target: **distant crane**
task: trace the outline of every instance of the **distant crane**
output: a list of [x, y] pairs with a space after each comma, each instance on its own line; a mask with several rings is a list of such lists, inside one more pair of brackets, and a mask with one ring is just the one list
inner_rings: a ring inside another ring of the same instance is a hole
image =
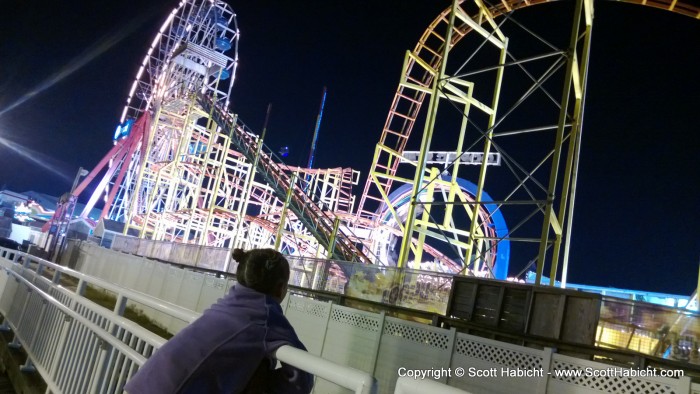
[[316, 145], [324, 108], [327, 93], [327, 89], [324, 85], [321, 102], [320, 109], [315, 126], [313, 137], [308, 160], [307, 168], [311, 169], [313, 164], [315, 153]]

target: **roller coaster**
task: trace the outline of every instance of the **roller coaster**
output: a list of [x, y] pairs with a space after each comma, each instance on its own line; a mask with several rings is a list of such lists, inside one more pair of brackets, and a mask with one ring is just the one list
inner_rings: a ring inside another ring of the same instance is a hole
[[[63, 221], [87, 186], [97, 184], [81, 216], [85, 215], [104, 197], [103, 218], [124, 223], [124, 233], [137, 233], [139, 238], [225, 248], [274, 247], [289, 255], [423, 269], [505, 279], [511, 260], [511, 249], [518, 246], [518, 268], [536, 263], [538, 284], [548, 264], [550, 278], [566, 277], [582, 125], [593, 18], [593, 0], [577, 0], [569, 3], [570, 35], [559, 42], [548, 42], [517, 20], [518, 10], [548, 1], [504, 0], [490, 5], [482, 0], [456, 0], [433, 20], [412, 50], [406, 51], [401, 77], [359, 200], [352, 191], [360, 182], [359, 171], [349, 168], [316, 169], [290, 166], [264, 144], [263, 138], [227, 109], [237, 70], [239, 32], [235, 13], [224, 1], [182, 0], [162, 24], [143, 60], [132, 85], [114, 139], [114, 145], [57, 210], [53, 221]], [[686, 2], [633, 0], [628, 2], [667, 10], [700, 19], [700, 9]], [[423, 125], [419, 152], [406, 151], [415, 126]], [[436, 132], [449, 137], [453, 144], [441, 151], [430, 150]], [[519, 47], [531, 48], [529, 53], [513, 50]]]

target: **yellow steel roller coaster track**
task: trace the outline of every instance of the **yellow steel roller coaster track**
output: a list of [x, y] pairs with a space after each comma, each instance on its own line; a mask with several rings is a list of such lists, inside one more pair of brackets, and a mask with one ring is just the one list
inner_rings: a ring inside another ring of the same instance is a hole
[[[378, 144], [399, 154], [403, 153], [421, 107], [425, 100], [426, 93], [418, 91], [410, 91], [399, 84]], [[450, 6], [440, 13], [424, 32], [412, 53], [435, 69], [439, 68], [442, 58], [444, 40], [443, 34], [436, 29], [442, 24], [447, 24], [450, 12]], [[700, 7], [687, 2], [672, 0], [619, 0], [620, 2], [645, 6], [669, 11], [694, 18], [700, 20]], [[488, 8], [494, 18], [512, 11], [534, 5], [555, 2], [548, 0], [503, 0]], [[383, 177], [377, 186], [386, 191], [390, 190], [393, 182], [392, 178], [396, 173], [399, 162], [390, 160], [386, 162], [381, 162], [382, 157], [375, 157], [370, 172], [381, 172], [390, 176]], [[376, 219], [376, 211], [370, 207], [366, 207], [367, 200], [383, 201], [382, 197], [372, 192], [376, 191], [371, 186], [377, 184], [368, 176], [358, 208], [358, 216], [374, 220]], [[471, 28], [464, 26], [456, 26], [453, 35], [453, 46], [470, 32]], [[423, 79], [411, 81], [430, 89], [433, 75], [425, 71]], [[411, 59], [405, 71], [408, 75], [416, 62]]]
[[[382, 204], [393, 204], [388, 200], [394, 181], [408, 179], [397, 177], [397, 171], [409, 138], [426, 98], [432, 97], [414, 183], [414, 193], [404, 229], [399, 266], [407, 261], [408, 247], [416, 246], [416, 256], [420, 256], [424, 236], [417, 241], [407, 241], [413, 238], [414, 206], [424, 203], [418, 201], [419, 189], [423, 188], [425, 157], [428, 153], [437, 107], [433, 102], [439, 93], [442, 78], [447, 78], [443, 62], [451, 48], [472, 31], [478, 32], [488, 40], [506, 46], [483, 27], [489, 23], [496, 29], [495, 18], [508, 16], [512, 11], [534, 5], [552, 2], [545, 0], [504, 0], [492, 5], [479, 0], [473, 0], [479, 10], [468, 17], [461, 5], [473, 2], [469, 0], [456, 0], [454, 6], [443, 10], [426, 30], [413, 50], [407, 54], [400, 83], [389, 111], [357, 211], [357, 226], [362, 222], [371, 222], [370, 229], [379, 225]], [[577, 164], [577, 150], [585, 91], [585, 75], [590, 37], [587, 31], [582, 56], [577, 60], [577, 39], [583, 15], [588, 29], [592, 27], [593, 0], [577, 1], [572, 37], [567, 55], [567, 75], [565, 79], [565, 92], [562, 97], [561, 109], [552, 157], [551, 172], [545, 198], [536, 203], [544, 216], [543, 228], [538, 256], [538, 281], [541, 276], [548, 248], [553, 245], [553, 258], [551, 277], [556, 277], [560, 245], [566, 245], [568, 240], [562, 242], [570, 233], [563, 224], [570, 226], [568, 216], [573, 210], [573, 194], [569, 188], [575, 188], [575, 178], [572, 174]], [[622, 2], [671, 11], [700, 20], [700, 7], [681, 1], [662, 1], [632, 0]], [[465, 270], [471, 261], [474, 238], [483, 237], [476, 233], [476, 217], [473, 213], [464, 263]], [[562, 184], [556, 183], [563, 143], [566, 139], [571, 140]], [[479, 178], [475, 209], [480, 206], [487, 164], [484, 160]], [[566, 113], [570, 97], [576, 96], [573, 116]], [[555, 213], [554, 202], [560, 187], [562, 191], [558, 213]], [[464, 23], [455, 23], [453, 13], [458, 7], [461, 13], [460, 19]], [[490, 123], [485, 138], [490, 141], [494, 128]], [[487, 155], [491, 148], [488, 142], [483, 153]], [[571, 134], [564, 134], [563, 129], [572, 127]], [[566, 268], [567, 252], [566, 246], [563, 261]], [[503, 69], [504, 64], [502, 59], [497, 68]], [[490, 110], [493, 118], [496, 112], [495, 107]], [[500, 91], [500, 79], [496, 86]]]

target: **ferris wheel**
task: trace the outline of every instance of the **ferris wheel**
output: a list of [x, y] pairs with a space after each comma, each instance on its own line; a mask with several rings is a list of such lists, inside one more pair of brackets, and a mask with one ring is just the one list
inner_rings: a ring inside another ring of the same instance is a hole
[[[235, 14], [225, 2], [217, 0], [182, 0], [168, 15], [153, 39], [142, 61], [129, 91], [119, 124], [114, 134], [114, 146], [71, 192], [71, 196], [57, 208], [51, 222], [62, 222], [66, 212], [72, 212], [78, 197], [95, 181], [100, 180], [79, 216], [86, 217], [103, 195], [104, 205], [100, 218], [126, 223], [125, 232], [137, 231], [140, 236], [161, 237], [169, 230], [170, 238], [199, 243], [231, 237], [232, 217], [212, 219], [218, 214], [213, 208], [215, 196], [230, 193], [233, 188], [221, 175], [225, 166], [234, 171], [244, 163], [230, 165], [229, 142], [220, 136], [211, 119], [204, 125], [199, 121], [207, 115], [195, 105], [197, 94], [224, 108], [228, 106], [238, 62], [238, 44], [239, 32]], [[224, 181], [225, 186], [213, 182], [212, 172], [218, 182]], [[217, 156], [215, 160], [208, 159], [207, 154]], [[221, 187], [228, 187], [228, 192], [221, 193]]]
[[137, 119], [146, 111], [175, 96], [200, 89], [204, 92], [214, 93], [218, 101], [225, 101], [226, 105], [234, 82], [238, 60], [238, 46], [239, 32], [235, 14], [228, 4], [222, 1], [204, 0], [183, 0], [168, 16], [156, 35], [142, 61], [128, 95], [120, 120]]
[[[183, 117], [191, 106], [192, 97], [198, 93], [211, 97], [226, 108], [229, 103], [230, 93], [234, 83], [238, 59], [238, 43], [239, 33], [235, 13], [225, 2], [206, 0], [183, 0], [167, 17], [154, 38], [137, 72], [136, 77], [130, 89], [120, 120], [120, 125], [114, 135], [115, 143], [133, 133], [131, 146], [120, 160], [111, 159], [111, 167], [119, 166], [119, 171], [114, 171], [110, 184], [105, 210], [109, 207], [108, 218], [118, 221], [125, 221], [137, 214], [149, 211], [147, 196], [155, 186], [153, 178], [148, 176], [149, 170], [176, 157], [179, 141], [183, 136]], [[200, 140], [195, 149], [201, 151], [205, 145]]]
[[[229, 98], [238, 62], [237, 48], [239, 35], [235, 13], [222, 1], [187, 0], [181, 2], [168, 16], [153, 40], [132, 84], [119, 125], [114, 135], [115, 145], [75, 191], [76, 196], [100, 173], [106, 170], [82, 214], [89, 212], [101, 195], [107, 195], [101, 217], [124, 224], [124, 233], [154, 240], [188, 243], [220, 248], [243, 247], [270, 247], [282, 241], [279, 247], [289, 253], [327, 254], [332, 241], [331, 253], [343, 253], [343, 259], [363, 254], [340, 232], [336, 238], [331, 236], [333, 220], [325, 211], [347, 213], [352, 205], [349, 188], [354, 178], [352, 171], [335, 169], [321, 170], [295, 168], [276, 163], [271, 152], [264, 150], [259, 138], [228, 110]], [[294, 190], [294, 201], [302, 201], [286, 221], [283, 207], [287, 190]], [[263, 175], [256, 178], [256, 167]]]

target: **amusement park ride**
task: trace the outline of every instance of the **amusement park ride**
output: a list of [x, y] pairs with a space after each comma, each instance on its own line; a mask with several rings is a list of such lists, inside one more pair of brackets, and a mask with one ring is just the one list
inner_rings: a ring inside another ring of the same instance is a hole
[[[85, 216], [104, 197], [103, 218], [125, 223], [124, 232], [135, 231], [143, 238], [226, 248], [274, 247], [289, 255], [330, 258], [373, 264], [419, 268], [505, 279], [513, 248], [518, 248], [519, 268], [536, 261], [538, 284], [547, 264], [552, 281], [559, 273], [565, 283], [574, 203], [593, 13], [592, 0], [575, 1], [564, 42], [548, 42], [515, 19], [517, 9], [545, 1], [506, 0], [489, 5], [479, 0], [456, 1], [431, 23], [413, 50], [406, 52], [401, 77], [359, 200], [353, 194], [352, 187], [359, 184], [359, 172], [349, 168], [318, 169], [289, 166], [263, 144], [263, 139], [228, 110], [238, 62], [237, 50], [239, 35], [235, 14], [226, 2], [215, 0], [182, 0], [167, 18], [153, 40], [132, 85], [114, 139], [114, 146], [74, 190], [56, 216], [62, 218], [89, 184], [97, 184], [81, 216]], [[661, 2], [654, 5], [685, 14], [682, 4]], [[409, 137], [417, 135], [421, 139], [418, 152], [407, 151]], [[437, 132], [452, 145], [430, 148]]]

